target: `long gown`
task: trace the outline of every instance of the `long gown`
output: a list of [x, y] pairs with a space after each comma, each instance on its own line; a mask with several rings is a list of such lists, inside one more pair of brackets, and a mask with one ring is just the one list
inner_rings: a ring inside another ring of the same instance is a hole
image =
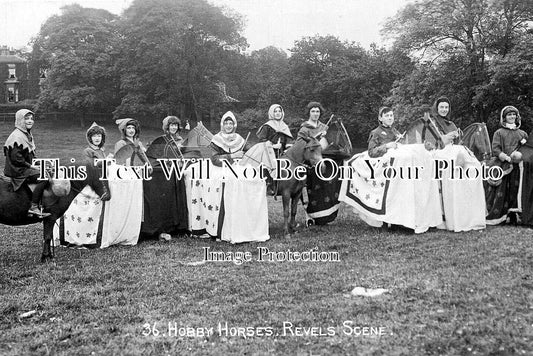
[[79, 193], [63, 216], [54, 227], [54, 240], [58, 240], [61, 245], [71, 246], [104, 248], [115, 244], [128, 245], [137, 245], [142, 217], [142, 181], [130, 175], [121, 174], [122, 179], [117, 178], [117, 170], [119, 166], [115, 165], [109, 167], [109, 187], [112, 197], [110, 201], [102, 202], [97, 194], [88, 186]]
[[[342, 182], [336, 177], [327, 181], [323, 181], [316, 173], [315, 169], [309, 169], [307, 175], [306, 188], [309, 202], [306, 211], [309, 218], [313, 219], [314, 224], [319, 225], [324, 225], [333, 221], [336, 219], [340, 207], [339, 196]], [[323, 158], [328, 158], [333, 160], [338, 167], [342, 166], [345, 159], [350, 157], [351, 143], [349, 144], [349, 148], [345, 147], [349, 143], [341, 142], [330, 134], [336, 126], [329, 127], [319, 121], [317, 128], [304, 122], [298, 133], [299, 137], [308, 135], [314, 137], [321, 132], [327, 132], [328, 146], [322, 153]], [[325, 166], [324, 176], [330, 176], [333, 169], [333, 165], [327, 164]], [[343, 136], [336, 135], [338, 138]]]
[[[486, 207], [485, 196], [481, 179], [474, 180], [460, 179], [450, 179], [449, 170], [439, 182], [440, 196], [444, 221], [438, 227], [456, 232], [482, 229], [486, 227], [484, 218]], [[429, 142], [440, 148], [433, 151], [433, 158], [449, 162], [461, 162], [467, 167], [474, 167], [481, 170], [481, 165], [469, 150], [459, 143], [461, 139], [461, 133], [453, 122], [434, 114], [431, 120], [427, 118], [415, 120], [406, 133], [406, 142], [410, 144]], [[454, 131], [458, 131], [459, 135], [452, 143], [444, 147], [441, 136]]]
[[100, 201], [99, 196], [87, 185], [74, 200], [59, 222], [54, 228], [54, 241], [59, 240], [60, 245], [72, 246], [105, 248], [115, 244], [130, 245], [137, 245], [143, 216], [143, 182], [133, 172], [128, 171], [130, 163], [136, 163], [135, 158], [139, 154], [131, 155], [131, 152], [136, 152], [137, 147], [131, 143], [121, 142], [119, 151], [115, 152], [115, 156], [128, 157], [123, 163], [108, 166], [109, 187], [111, 194], [111, 200], [104, 202]]
[[[188, 220], [187, 199], [184, 178], [179, 179], [175, 174], [168, 180], [158, 159], [180, 159], [180, 149], [177, 145], [176, 140], [171, 137], [167, 134], [156, 138], [150, 145], [147, 150], [146, 154], [151, 163], [153, 170], [150, 180], [143, 180], [144, 212], [144, 220], [141, 227], [141, 231], [150, 235], [164, 233], [170, 233], [187, 230], [188, 228]], [[167, 168], [171, 167], [172, 161], [167, 161]]]

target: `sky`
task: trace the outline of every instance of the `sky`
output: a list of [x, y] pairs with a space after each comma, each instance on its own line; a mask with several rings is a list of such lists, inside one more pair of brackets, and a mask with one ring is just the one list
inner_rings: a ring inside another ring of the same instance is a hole
[[[379, 31], [387, 18], [395, 15], [398, 10], [413, 0], [208, 0], [212, 5], [229, 7], [244, 16], [246, 21], [243, 35], [247, 38], [251, 51], [263, 48], [271, 45], [288, 51], [296, 41], [305, 36], [324, 35], [333, 35], [342, 40], [357, 42], [367, 49], [372, 42], [383, 45], [387, 44], [380, 37]], [[37, 35], [41, 26], [47, 18], [55, 14], [60, 14], [60, 7], [73, 3], [77, 3], [84, 7], [102, 8], [118, 15], [131, 4], [132, 0], [0, 0], [0, 45], [16, 48], [25, 47], [33, 36]]]

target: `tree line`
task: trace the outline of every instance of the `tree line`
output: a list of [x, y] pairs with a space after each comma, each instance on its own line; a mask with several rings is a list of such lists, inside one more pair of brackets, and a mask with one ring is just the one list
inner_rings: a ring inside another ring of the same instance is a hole
[[393, 44], [388, 48], [372, 45], [368, 48], [327, 35], [301, 38], [294, 43], [289, 55], [281, 49], [270, 47], [246, 53], [247, 42], [242, 33], [244, 25], [242, 16], [228, 9], [212, 5], [205, 0], [135, 0], [119, 17], [105, 10], [71, 5], [63, 7], [61, 14], [49, 17], [33, 40], [30, 67], [46, 71], [37, 110], [64, 110], [77, 112], [82, 123], [85, 113], [110, 111], [117, 117], [130, 116], [158, 122], [167, 114], [198, 120], [238, 99], [239, 125], [253, 129], [266, 120], [268, 106], [277, 102], [285, 108], [287, 121], [295, 127], [303, 120], [303, 109], [309, 100], [318, 100], [332, 113], [342, 118], [355, 144], [364, 146], [370, 130], [377, 125], [377, 112], [381, 105], [394, 107], [398, 125], [402, 128], [415, 119], [439, 96], [446, 95], [451, 99], [454, 120], [462, 128], [472, 122], [486, 122], [491, 130], [497, 129], [500, 108], [506, 105], [516, 105], [521, 111], [526, 130], [530, 130], [533, 98], [533, 30], [527, 26], [533, 21], [533, 2], [517, 0], [419, 0], [404, 7], [384, 25], [382, 32]]

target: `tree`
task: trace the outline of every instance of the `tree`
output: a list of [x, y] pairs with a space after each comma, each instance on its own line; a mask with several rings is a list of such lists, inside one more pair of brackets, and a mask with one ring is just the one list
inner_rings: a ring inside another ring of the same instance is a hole
[[132, 114], [144, 116], [165, 115], [170, 113], [191, 114], [201, 120], [202, 112], [208, 111], [213, 103], [219, 100], [220, 94], [221, 70], [229, 52], [237, 52], [246, 45], [246, 41], [240, 34], [242, 23], [238, 15], [225, 13], [222, 9], [214, 6], [203, 0], [135, 0], [129, 8], [125, 10], [121, 25], [122, 38], [121, 47], [121, 58], [118, 65], [121, 77], [122, 101], [114, 115]]
[[84, 126], [84, 118], [87, 112], [98, 110], [112, 110], [118, 103], [118, 81], [114, 71], [115, 48], [118, 38], [116, 29], [117, 17], [105, 10], [85, 8], [78, 5], [70, 5], [62, 8], [62, 14], [50, 17], [43, 25], [33, 44], [32, 61], [32, 67], [37, 66], [46, 72], [47, 77], [37, 105], [39, 110], [54, 108], [78, 112], [81, 125]]
[[287, 55], [282, 49], [271, 46], [252, 52], [250, 58], [255, 71], [254, 80], [256, 87], [255, 91], [257, 99], [257, 106], [267, 108], [274, 103], [279, 103], [283, 105], [288, 102], [288, 80], [289, 60]]
[[369, 51], [353, 43], [343, 42], [332, 36], [305, 38], [297, 42], [292, 50], [293, 54], [289, 60], [290, 65], [289, 74], [293, 106], [302, 108], [311, 100], [318, 100], [332, 112], [344, 118], [345, 125], [355, 144], [365, 145], [370, 131], [377, 125], [377, 114], [380, 106], [384, 105], [393, 82], [412, 70], [411, 60], [399, 51], [389, 51], [372, 45]]
[[[487, 111], [492, 113], [490, 121], [493, 132], [499, 125], [499, 110], [507, 105], [513, 105], [520, 109], [522, 118], [530, 118], [533, 114], [533, 49], [531, 45], [533, 38], [533, 34], [525, 35], [523, 40], [511, 49], [505, 57], [496, 59], [491, 63], [489, 71], [490, 75], [490, 81], [484, 85], [478, 88], [474, 101], [480, 105], [484, 105]], [[528, 133], [532, 127], [530, 120], [523, 120], [522, 124]]]
[[[486, 121], [489, 115], [486, 106], [474, 100], [478, 89], [489, 81], [488, 62], [497, 57], [505, 57], [526, 31], [528, 21], [533, 20], [533, 3], [529, 1], [510, 0], [422, 0], [406, 6], [385, 25], [384, 32], [394, 38], [396, 47], [409, 52], [421, 64], [413, 74], [397, 85], [391, 98], [397, 103], [404, 102], [417, 106], [417, 102], [409, 101], [413, 94], [405, 85], [420, 78], [419, 73], [428, 73], [435, 76], [429, 80], [423, 80], [419, 82], [417, 91], [425, 93], [423, 100], [428, 101], [443, 93], [455, 96], [454, 106], [459, 117], [467, 118], [471, 120]], [[406, 94], [401, 98], [404, 89]]]

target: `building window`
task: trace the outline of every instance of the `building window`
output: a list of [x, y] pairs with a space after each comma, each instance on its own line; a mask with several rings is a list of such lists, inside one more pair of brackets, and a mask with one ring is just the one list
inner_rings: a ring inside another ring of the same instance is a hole
[[14, 64], [10, 64], [8, 65], [9, 73], [9, 79], [16, 79], [16, 65]]
[[7, 102], [10, 103], [15, 103], [15, 92], [14, 88], [9, 87], [7, 93]]

